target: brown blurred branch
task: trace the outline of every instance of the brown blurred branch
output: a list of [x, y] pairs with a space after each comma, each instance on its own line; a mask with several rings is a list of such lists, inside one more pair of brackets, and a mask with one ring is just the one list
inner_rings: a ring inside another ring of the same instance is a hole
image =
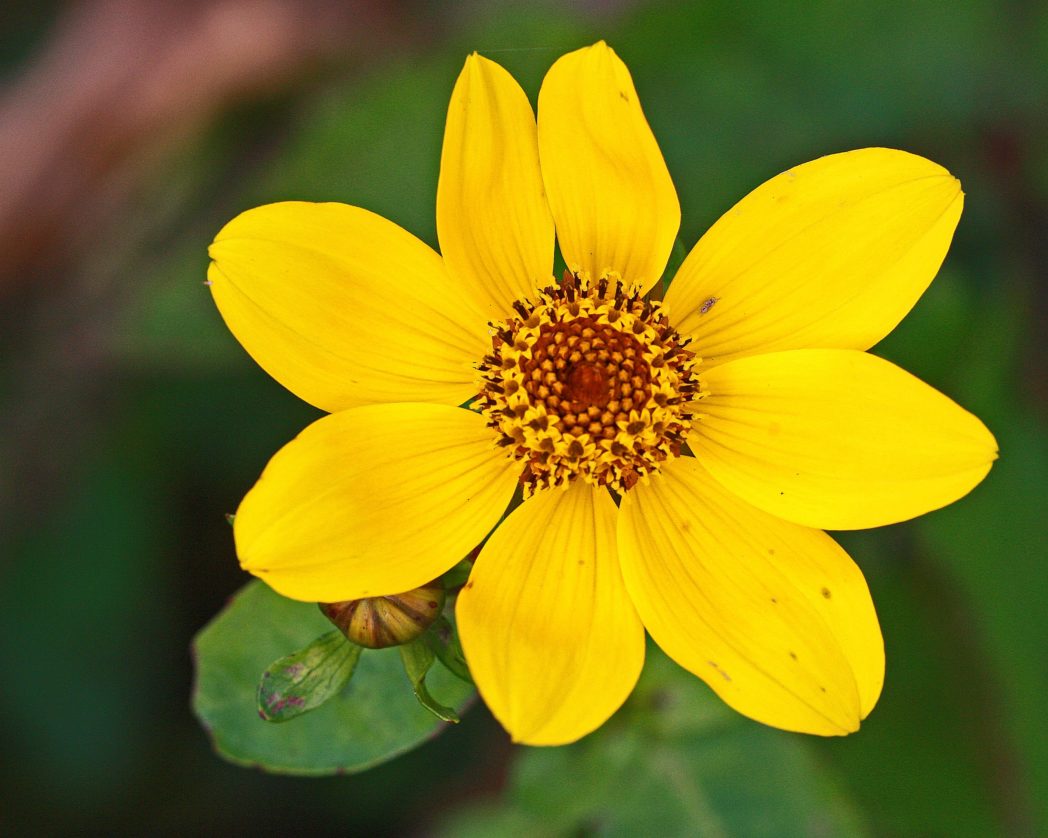
[[[282, 90], [325, 61], [337, 69], [368, 63], [415, 42], [407, 4], [372, 0], [99, 0], [71, 6], [34, 62], [0, 94], [0, 299], [0, 334], [19, 357], [4, 374], [5, 402], [0, 408], [0, 531], [7, 537], [39, 522], [76, 473], [71, 466], [89, 449], [119, 393], [120, 377], [113, 368], [110, 341], [126, 308], [134, 302], [127, 279], [141, 274], [134, 260], [142, 258], [141, 240], [165, 222], [163, 211], [142, 217], [133, 209], [148, 184], [148, 203], [155, 203], [153, 172], [162, 171], [167, 154], [206, 128], [231, 102]], [[185, 196], [174, 195], [169, 202], [177, 213]], [[119, 223], [119, 247], [107, 245]]]
[[405, 40], [405, 4], [365, 0], [100, 0], [70, 5], [36, 60], [0, 94], [0, 295], [37, 270], [58, 268], [92, 237], [136, 181], [142, 161], [194, 134], [219, 110], [235, 99], [277, 90], [323, 59], [371, 56]]

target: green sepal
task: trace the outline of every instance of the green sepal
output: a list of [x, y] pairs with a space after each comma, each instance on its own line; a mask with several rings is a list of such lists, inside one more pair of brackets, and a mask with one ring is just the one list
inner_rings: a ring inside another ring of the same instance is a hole
[[224, 517], [227, 523], [231, 526], [235, 525], [236, 513], [225, 513]]
[[425, 709], [444, 721], [458, 724], [460, 718], [453, 709], [439, 703], [430, 694], [425, 683], [425, 678], [436, 658], [435, 653], [423, 637], [412, 642], [398, 647], [400, 652], [405, 672], [411, 682], [416, 698]]
[[451, 591], [461, 587], [467, 581], [472, 569], [473, 563], [468, 560], [463, 560], [442, 575], [441, 580], [446, 590]]
[[443, 665], [454, 675], [468, 684], [474, 684], [468, 666], [464, 657], [455, 627], [446, 617], [442, 616], [435, 621], [422, 638]]
[[351, 678], [363, 648], [350, 642], [338, 631], [331, 631], [319, 637], [307, 646], [270, 664], [263, 673], [258, 686], [257, 701], [259, 715], [267, 721], [283, 723], [318, 707], [342, 690]]

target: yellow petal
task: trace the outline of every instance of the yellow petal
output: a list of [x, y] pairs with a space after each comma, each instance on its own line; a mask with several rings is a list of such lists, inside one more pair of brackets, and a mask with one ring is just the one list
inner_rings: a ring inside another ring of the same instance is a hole
[[963, 496], [984, 478], [997, 454], [996, 441], [979, 419], [913, 376], [880, 358], [853, 350], [809, 349], [747, 357], [718, 366], [700, 376], [708, 395], [699, 405], [701, 416], [688, 439], [696, 456], [722, 484], [754, 505], [783, 518], [809, 526], [830, 529], [866, 528], [905, 520], [943, 506]]
[[647, 485], [640, 485], [623, 497], [618, 531], [623, 574], [629, 591], [652, 638], [678, 663], [704, 680], [728, 705], [756, 720], [788, 730], [836, 736], [853, 731], [876, 703], [884, 678], [884, 653], [880, 630], [865, 579], [846, 553], [826, 533], [788, 523], [755, 509], [723, 489], [693, 458], [683, 457], [670, 464]]
[[530, 104], [523, 90], [501, 66], [476, 54], [469, 57], [455, 86], [448, 111], [437, 196], [437, 230], [442, 252], [449, 271], [475, 287], [487, 304], [489, 319], [502, 319], [512, 314], [512, 302], [527, 297], [552, 281], [554, 229], [539, 170], [536, 121]]
[[497, 529], [483, 549], [455, 607], [462, 644], [473, 677], [484, 700], [515, 741], [537, 746], [570, 743], [597, 728], [617, 710], [634, 687], [643, 665], [645, 633], [623, 585], [615, 547], [616, 508], [608, 493], [577, 480], [570, 489], [541, 491], [518, 507]]
[[473, 363], [483, 356], [487, 345], [485, 313], [450, 278], [436, 252], [396, 225], [366, 210], [336, 203], [318, 204], [287, 202], [259, 207], [240, 214], [221, 230], [209, 250], [212, 261], [208, 274], [214, 299], [229, 328], [257, 362], [278, 381], [301, 398], [328, 412], [374, 402], [411, 401], [461, 404], [475, 392]]
[[693, 349], [710, 365], [746, 355], [795, 348], [869, 348], [894, 328], [929, 285], [943, 261], [962, 210], [963, 198], [959, 183], [945, 169], [921, 157], [892, 149], [870, 148], [820, 158], [780, 174], [746, 196], [700, 239], [677, 273], [666, 296], [666, 304], [679, 330], [694, 337]]
[[460, 560], [486, 536], [506, 508], [516, 486], [518, 473], [495, 446], [482, 416], [466, 410], [431, 404], [368, 405], [327, 416], [313, 423], [274, 456], [237, 511], [234, 526], [237, 550], [242, 566], [288, 598], [330, 602], [398, 593], [427, 583]]
[[606, 270], [617, 271], [626, 282], [637, 283], [645, 291], [657, 281], [665, 267], [680, 224], [680, 206], [660, 149], [644, 116], [629, 71], [611, 48], [601, 42], [561, 57], [546, 74], [538, 99], [538, 130], [541, 167], [562, 253], [569, 267], [580, 268], [596, 278]]

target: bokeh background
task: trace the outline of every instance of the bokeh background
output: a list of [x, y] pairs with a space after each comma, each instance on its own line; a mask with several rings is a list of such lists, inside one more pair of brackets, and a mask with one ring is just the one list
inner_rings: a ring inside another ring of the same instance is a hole
[[[967, 499], [917, 521], [841, 538], [869, 578], [886, 639], [889, 669], [883, 699], [857, 736], [825, 741], [774, 733], [744, 721], [739, 736], [679, 760], [653, 788], [715, 801], [714, 810], [659, 828], [711, 834], [834, 834], [830, 822], [873, 835], [1031, 835], [1048, 833], [1048, 524], [1048, 5], [1036, 0], [666, 2], [482, 3], [155, 0], [64, 3], [8, 1], [0, 28], [0, 774], [0, 833], [267, 834], [299, 830], [317, 834], [625, 834], [649, 815], [620, 813], [630, 778], [648, 777], [643, 748], [622, 765], [624, 784], [600, 791], [607, 762], [595, 748], [550, 753], [513, 748], [481, 706], [435, 741], [366, 774], [315, 780], [271, 776], [220, 761], [190, 711], [192, 637], [244, 582], [225, 520], [271, 454], [317, 414], [259, 371], [224, 328], [205, 288], [206, 246], [222, 224], [242, 209], [278, 199], [339, 200], [373, 209], [435, 245], [434, 200], [445, 107], [464, 56], [474, 49], [506, 65], [534, 99], [545, 69], [563, 52], [604, 37], [628, 64], [679, 191], [687, 246], [749, 189], [792, 165], [835, 151], [878, 144], [907, 149], [942, 163], [961, 179], [968, 199], [951, 253], [936, 282], [897, 331], [875, 349], [975, 411], [997, 435], [1003, 457]], [[810, 809], [847, 811], [845, 820], [732, 819], [763, 805], [749, 784], [790, 799], [823, 787]], [[541, 775], [588, 787], [585, 812], [556, 820], [568, 803], [541, 789]], [[804, 780], [765, 751], [781, 746], [804, 763]], [[765, 765], [760, 776], [718, 765]], [[750, 763], [733, 762], [732, 749], [750, 748]]]

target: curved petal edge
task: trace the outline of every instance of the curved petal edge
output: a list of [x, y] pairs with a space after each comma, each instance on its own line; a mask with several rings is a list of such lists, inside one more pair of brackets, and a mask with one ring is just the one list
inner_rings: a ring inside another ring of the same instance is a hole
[[907, 520], [951, 503], [971, 491], [987, 474], [998, 453], [995, 438], [978, 418], [917, 378], [881, 358], [854, 350], [808, 349], [741, 358], [705, 371], [700, 375], [705, 392], [689, 442], [696, 456], [717, 480], [751, 504], [788, 520], [823, 529], [862, 529]]
[[210, 247], [209, 287], [223, 319], [246, 350], [269, 374], [302, 399], [328, 412], [373, 403], [409, 400], [460, 405], [475, 392], [473, 365], [488, 346], [486, 314], [448, 275], [438, 253], [390, 221], [361, 208], [335, 203], [286, 202], [249, 209], [224, 226]]
[[892, 330], [909, 311], [936, 275], [947, 253], [964, 204], [960, 184], [946, 169], [922, 157], [893, 149], [869, 148], [823, 157], [788, 170], [758, 187], [722, 216], [696, 244], [673, 279], [665, 302], [678, 329], [694, 337], [692, 348], [710, 366], [748, 355], [799, 348], [837, 348], [868, 349]]
[[538, 99], [538, 139], [542, 171], [562, 253], [569, 268], [582, 270], [596, 280], [607, 271], [619, 273], [623, 281], [646, 291], [659, 279], [667, 263], [680, 223], [680, 206], [668, 169], [640, 106], [639, 99], [627, 67], [603, 41], [560, 57], [546, 74]]
[[552, 281], [554, 226], [546, 198], [539, 165], [536, 119], [526, 95], [509, 73], [496, 63], [475, 54], [468, 58], [452, 93], [444, 136], [437, 196], [437, 230], [443, 256], [448, 269], [483, 300], [489, 319], [496, 320], [513, 315], [512, 302], [529, 296]]
[[512, 512], [492, 535], [478, 557], [470, 579], [459, 596], [456, 611], [462, 645], [475, 682], [488, 707], [517, 742], [535, 745], [556, 745], [575, 741], [603, 724], [625, 701], [640, 675], [644, 658], [644, 630], [622, 582], [616, 549], [615, 532], [616, 507], [607, 492], [579, 482], [569, 488], [541, 491]]
[[719, 485], [694, 458], [683, 457], [670, 464], [647, 485], [639, 486], [623, 498], [618, 533], [625, 582], [648, 631], [668, 655], [707, 683], [728, 704], [745, 715], [777, 728], [823, 735], [842, 735], [855, 730], [876, 703], [884, 679], [884, 648], [874, 608], [863, 575], [844, 551], [826, 533], [785, 522], [746, 504]]
[[482, 417], [467, 410], [428, 404], [367, 405], [318, 419], [272, 458], [257, 483], [240, 504], [233, 524], [237, 550], [243, 568], [262, 579], [285, 597], [308, 601], [333, 602], [399, 593], [421, 586], [450, 568], [486, 537], [507, 506], [517, 485], [517, 471], [495, 446]]

